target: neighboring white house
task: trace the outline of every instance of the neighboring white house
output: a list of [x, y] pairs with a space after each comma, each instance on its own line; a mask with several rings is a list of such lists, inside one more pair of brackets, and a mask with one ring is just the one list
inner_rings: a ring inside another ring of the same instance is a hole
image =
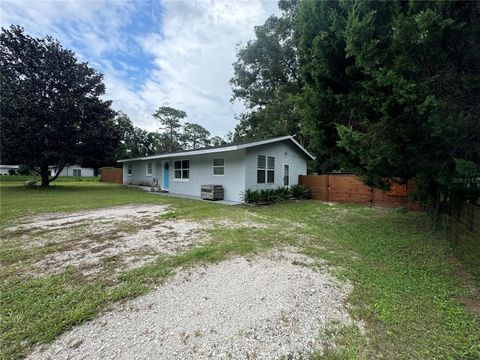
[[224, 200], [241, 201], [241, 193], [248, 189], [258, 189], [273, 188], [298, 184], [298, 176], [307, 174], [307, 161], [316, 159], [291, 136], [284, 136], [271, 139], [240, 144], [162, 154], [118, 161], [123, 164], [123, 184], [151, 186], [173, 193], [200, 196], [201, 190], [201, 185], [222, 185], [224, 189]]
[[[94, 169], [92, 168], [86, 168], [82, 167], [79, 165], [66, 165], [61, 172], [59, 176], [66, 176], [83, 177], [94, 176]], [[50, 168], [51, 174], [53, 176], [57, 173], [57, 168], [53, 167]]]
[[17, 174], [18, 168], [19, 170], [19, 165], [0, 165], [0, 175], [4, 175]]

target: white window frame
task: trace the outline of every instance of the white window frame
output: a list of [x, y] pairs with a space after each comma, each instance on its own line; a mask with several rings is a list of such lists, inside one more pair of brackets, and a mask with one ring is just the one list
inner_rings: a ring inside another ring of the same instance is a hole
[[[146, 165], [146, 176], [152, 176], [153, 172], [153, 162], [147, 162]], [[149, 169], [149, 165], [150, 163], [151, 167]], [[149, 172], [150, 169], [150, 174]]]
[[[221, 177], [225, 175], [225, 158], [223, 157], [219, 157], [217, 158], [213, 158], [212, 161], [212, 175], [215, 176], [219, 176]], [[215, 168], [223, 168], [223, 174], [215, 174]], [[223, 165], [215, 165], [215, 160], [218, 160], [221, 159], [223, 160]]]
[[133, 168], [132, 164], [127, 164], [127, 176], [132, 176], [133, 174]]
[[[188, 159], [182, 159], [180, 160], [174, 160], [173, 163], [173, 181], [182, 182], [188, 182], [190, 179], [190, 160]], [[184, 170], [188, 170], [189, 177], [188, 178], [184, 178], [183, 176], [183, 172]], [[183, 168], [183, 161], [188, 161], [188, 168]], [[178, 169], [175, 168], [175, 164], [176, 162], [180, 162], [180, 168]], [[180, 173], [181, 177], [179, 178], [176, 177], [176, 171], [180, 171]]]
[[[275, 182], [275, 172], [276, 160], [274, 156], [269, 156], [261, 154], [257, 154], [257, 167], [256, 172], [257, 184], [274, 184]], [[264, 177], [265, 181], [263, 182], [259, 182], [258, 179], [258, 174], [259, 170], [264, 172]], [[259, 167], [259, 157], [261, 156], [265, 158], [265, 167], [263, 168]], [[273, 172], [273, 181], [271, 182], [268, 181], [268, 174], [269, 172]], [[270, 168], [268, 163], [269, 159], [273, 159], [274, 164], [273, 168]]]

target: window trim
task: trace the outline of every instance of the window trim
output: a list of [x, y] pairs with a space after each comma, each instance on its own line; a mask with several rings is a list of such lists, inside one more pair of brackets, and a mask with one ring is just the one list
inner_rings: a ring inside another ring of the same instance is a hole
[[[72, 169], [72, 176], [79, 177], [83, 176], [81, 174], [81, 169]], [[78, 170], [79, 174], [80, 175], [75, 175], [75, 171], [76, 173]]]
[[[275, 184], [275, 176], [276, 168], [275, 170], [276, 165], [276, 161], [275, 156], [267, 156], [266, 159], [266, 183], [269, 184]], [[268, 181], [268, 174], [269, 172], [273, 172], [273, 181], [271, 182]], [[273, 168], [270, 168], [268, 163], [269, 161], [269, 159], [273, 159]]]
[[[182, 159], [178, 160], [173, 160], [173, 177], [172, 181], [181, 182], [189, 182], [190, 180], [190, 159]], [[187, 178], [183, 178], [183, 172], [184, 170], [188, 170], [189, 174], [189, 177]], [[182, 177], [180, 178], [176, 178], [175, 175], [175, 171], [177, 171], [179, 170]], [[188, 168], [183, 168], [183, 161], [188, 161]], [[175, 167], [175, 163], [177, 162], [180, 162], [180, 169], [176, 169]]]
[[[212, 159], [212, 174], [213, 176], [222, 177], [225, 175], [225, 157], [217, 157]], [[222, 166], [216, 165], [214, 165], [214, 161], [219, 159], [223, 159], [223, 164]], [[215, 168], [223, 168], [223, 174], [215, 174]]]
[[133, 168], [132, 164], [127, 164], [127, 176], [132, 176], [133, 174]]
[[[151, 177], [153, 174], [153, 162], [147, 162], [146, 165], [146, 176]], [[151, 169], [150, 167], [151, 172], [150, 174], [148, 173], [149, 167], [148, 165], [151, 164]]]

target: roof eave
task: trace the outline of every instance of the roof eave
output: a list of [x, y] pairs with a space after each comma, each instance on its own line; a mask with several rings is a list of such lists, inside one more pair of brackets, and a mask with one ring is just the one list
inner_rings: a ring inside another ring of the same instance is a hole
[[190, 156], [204, 154], [218, 153], [238, 150], [245, 149], [249, 147], [259, 146], [271, 143], [276, 142], [287, 140], [291, 140], [295, 145], [303, 151], [306, 156], [312, 160], [317, 159], [310, 153], [299, 143], [295, 140], [293, 136], [288, 135], [271, 139], [262, 140], [257, 142], [245, 144], [233, 145], [219, 148], [215, 148], [199, 150], [195, 150], [172, 153], [156, 155], [126, 159], [117, 160], [118, 163], [122, 163], [126, 162], [151, 160], [183, 156]]
[[289, 136], [290, 140], [302, 150], [307, 156], [308, 157], [312, 160], [316, 160], [316, 157], [314, 156], [303, 147], [299, 142], [295, 140], [293, 136]]

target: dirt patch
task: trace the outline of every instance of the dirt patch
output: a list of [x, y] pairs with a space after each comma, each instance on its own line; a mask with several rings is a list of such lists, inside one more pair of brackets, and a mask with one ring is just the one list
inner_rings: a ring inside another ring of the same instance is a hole
[[216, 358], [257, 359], [299, 358], [314, 350], [321, 350], [327, 343], [325, 332], [333, 327], [353, 324], [363, 329], [362, 324], [357, 323], [348, 315], [346, 299], [352, 288], [348, 283], [340, 283], [329, 271], [298, 265], [312, 263], [311, 259], [297, 254], [285, 253], [274, 253], [267, 257], [237, 258], [212, 265], [196, 268], [187, 273], [179, 273], [164, 285], [147, 295], [115, 306], [103, 315], [66, 333], [51, 345], [35, 350], [27, 359], [43, 359], [48, 358], [65, 359], [102, 358], [131, 359], [135, 358], [198, 359]]
[[[160, 254], [170, 255], [202, 244], [209, 240], [205, 224], [179, 219], [161, 218], [169, 211], [166, 205], [131, 205], [70, 213], [44, 214], [20, 220], [20, 224], [7, 229], [7, 233], [14, 234], [22, 233], [19, 237], [23, 248], [33, 252], [48, 248], [53, 249], [34, 262], [25, 273], [34, 276], [42, 276], [60, 273], [70, 266], [77, 268], [82, 274], [88, 276], [97, 275], [105, 268], [115, 268], [119, 271], [140, 267], [153, 260]], [[115, 257], [115, 262], [104, 261]]]
[[25, 230], [44, 229], [53, 230], [71, 227], [73, 225], [77, 225], [92, 222], [110, 222], [131, 221], [137, 219], [155, 218], [167, 212], [167, 205], [149, 205], [143, 204], [141, 205], [132, 205], [111, 207], [71, 213], [49, 213], [26, 217], [19, 220], [16, 226], [7, 228], [6, 231], [11, 232], [21, 230]]
[[451, 255], [447, 255], [447, 261], [454, 266], [455, 276], [462, 282], [469, 292], [469, 296], [460, 296], [456, 299], [460, 302], [468, 309], [480, 319], [480, 289], [475, 282], [471, 275], [462, 269], [460, 268], [461, 264], [460, 260], [455, 257]]

